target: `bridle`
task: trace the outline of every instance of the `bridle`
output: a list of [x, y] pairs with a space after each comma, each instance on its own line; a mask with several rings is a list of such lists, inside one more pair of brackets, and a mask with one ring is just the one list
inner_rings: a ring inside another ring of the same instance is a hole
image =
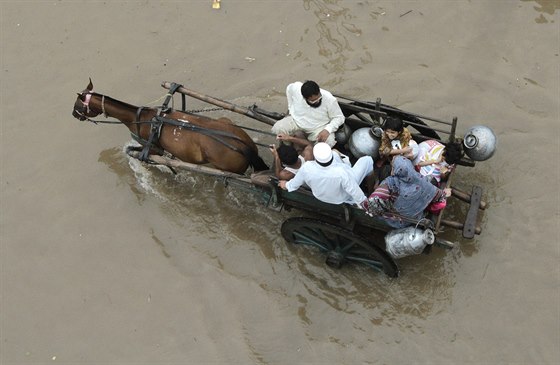
[[[101, 120], [97, 120], [91, 119], [88, 115], [91, 111], [90, 107], [90, 103], [92, 96], [94, 93], [88, 90], [86, 94], [85, 91], [80, 95], [84, 97], [84, 101], [80, 96], [79, 100], [84, 108], [81, 110], [74, 108], [73, 112], [74, 116], [83, 121], [87, 121], [91, 122], [95, 124], [122, 124], [117, 121]], [[108, 116], [105, 107], [105, 95], [97, 94], [101, 96], [101, 109], [104, 116], [106, 119]]]

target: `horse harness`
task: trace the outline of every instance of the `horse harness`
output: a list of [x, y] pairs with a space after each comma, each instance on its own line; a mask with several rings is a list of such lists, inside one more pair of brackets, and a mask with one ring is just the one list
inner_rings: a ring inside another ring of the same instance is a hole
[[[205, 135], [226, 146], [230, 149], [239, 153], [249, 160], [248, 152], [233, 145], [226, 140], [233, 139], [247, 145], [241, 138], [234, 134], [226, 131], [222, 131], [201, 127], [190, 123], [167, 118], [163, 115], [171, 110], [168, 104], [173, 94], [181, 85], [174, 83], [170, 89], [164, 102], [154, 117], [149, 121], [141, 121], [140, 116], [144, 107], [139, 107], [136, 112], [136, 118], [135, 123], [137, 127], [137, 134], [131, 132], [131, 137], [143, 146], [139, 159], [144, 162], [148, 162], [149, 158], [149, 150], [154, 149], [161, 154], [165, 151], [159, 144], [159, 139], [161, 135], [162, 127], [166, 124]], [[140, 136], [140, 125], [145, 123], [150, 123], [150, 133], [147, 141]], [[183, 99], [183, 108], [186, 105]]]

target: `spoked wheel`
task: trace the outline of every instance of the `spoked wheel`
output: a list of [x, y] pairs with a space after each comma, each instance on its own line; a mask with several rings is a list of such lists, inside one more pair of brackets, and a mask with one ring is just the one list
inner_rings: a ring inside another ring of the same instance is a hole
[[397, 277], [399, 273], [398, 267], [394, 261], [387, 253], [377, 246], [368, 243], [365, 239], [349, 230], [338, 226], [310, 218], [298, 217], [288, 219], [282, 224], [281, 231], [282, 235], [286, 241], [296, 244], [304, 244], [318, 249], [326, 255], [326, 264], [332, 267], [339, 268], [346, 262], [352, 262], [364, 264], [376, 270], [381, 271], [391, 277]]

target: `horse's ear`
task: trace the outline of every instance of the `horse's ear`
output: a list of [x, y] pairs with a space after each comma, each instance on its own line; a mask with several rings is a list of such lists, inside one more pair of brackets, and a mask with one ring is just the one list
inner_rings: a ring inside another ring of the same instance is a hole
[[87, 90], [91, 91], [93, 90], [93, 86], [91, 78], [89, 78], [89, 83], [87, 87]]

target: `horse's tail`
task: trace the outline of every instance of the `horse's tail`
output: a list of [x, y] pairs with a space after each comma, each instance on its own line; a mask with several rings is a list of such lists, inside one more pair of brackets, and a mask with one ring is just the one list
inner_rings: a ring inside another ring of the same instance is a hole
[[270, 168], [258, 154], [258, 150], [250, 148], [247, 148], [245, 152], [245, 156], [247, 157], [249, 164], [249, 166], [251, 166], [255, 172], [267, 170]]

